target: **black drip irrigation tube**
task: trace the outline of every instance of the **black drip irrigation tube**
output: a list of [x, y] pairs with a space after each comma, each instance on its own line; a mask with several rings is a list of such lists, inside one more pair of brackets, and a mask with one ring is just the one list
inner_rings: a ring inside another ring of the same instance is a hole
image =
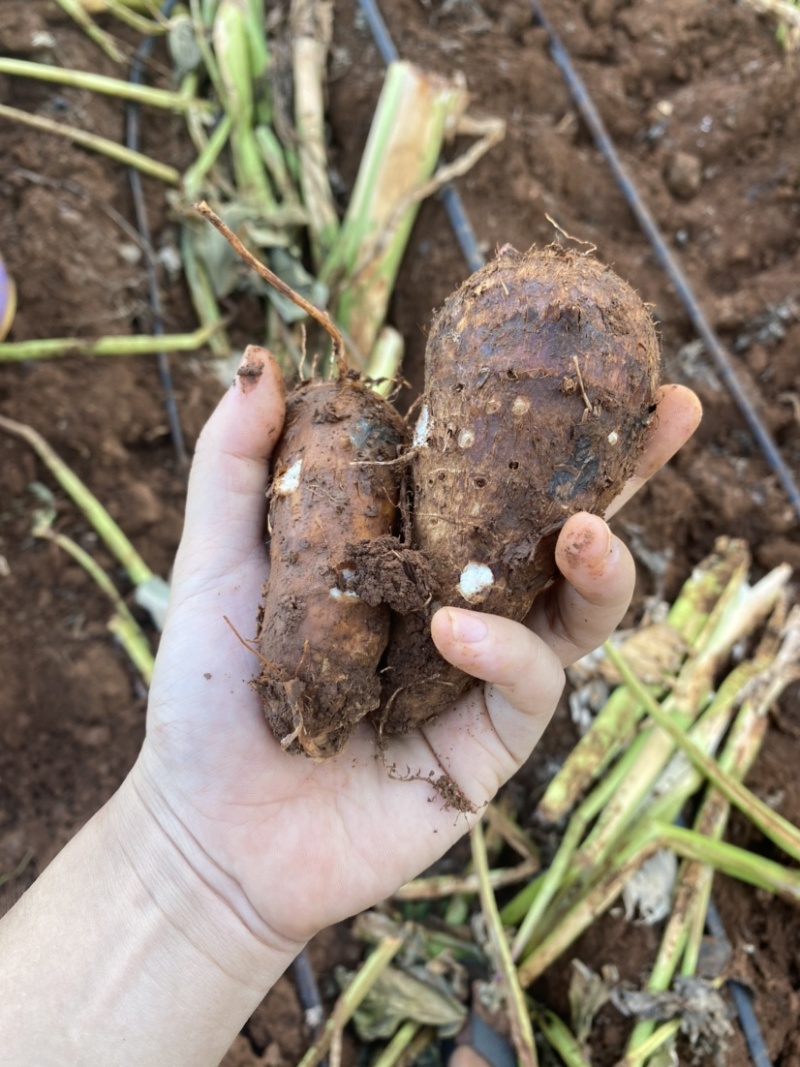
[[[666, 272], [684, 305], [695, 328], [715, 360], [721, 376], [738, 404], [767, 459], [779, 477], [796, 512], [800, 518], [800, 493], [773, 440], [750, 403], [733, 371], [726, 353], [697, 302], [686, 277], [669, 250], [652, 216], [641, 200], [619, 157], [585, 86], [572, 65], [569, 55], [544, 14], [537, 0], [531, 0], [533, 14], [548, 34], [552, 57], [563, 74], [574, 100], [619, 184], [625, 198], [653, 246], [660, 265]], [[730, 979], [728, 984], [741, 1027], [754, 1067], [773, 1067], [754, 1012], [751, 995], [746, 986]], [[440, 193], [460, 248], [471, 270], [479, 269], [485, 261], [461, 198], [456, 189], [448, 184]], [[375, 0], [359, 0], [360, 7], [383, 60], [387, 64], [400, 58]], [[709, 936], [725, 944], [729, 944], [719, 913], [711, 900], [708, 909], [706, 927]]]
[[[148, 222], [141, 175], [137, 168], [129, 167], [128, 172], [134, 206], [135, 219], [146, 264], [152, 334], [159, 336], [164, 335], [163, 310], [158, 281], [155, 259]], [[159, 376], [164, 396], [167, 418], [174, 449], [179, 465], [184, 468], [188, 465], [188, 457], [176, 402], [168, 355], [164, 352], [158, 352], [157, 357]], [[153, 51], [154, 37], [148, 36], [143, 38], [134, 55], [129, 80], [133, 84], [143, 84], [145, 66]], [[135, 102], [128, 102], [126, 109], [126, 144], [129, 149], [139, 151], [139, 105]], [[161, 9], [162, 16], [168, 19], [178, 0], [165, 0]]]

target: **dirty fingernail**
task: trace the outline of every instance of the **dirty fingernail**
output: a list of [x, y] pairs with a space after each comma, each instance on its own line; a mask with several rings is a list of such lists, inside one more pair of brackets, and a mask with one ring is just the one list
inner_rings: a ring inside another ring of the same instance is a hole
[[239, 384], [242, 391], [246, 393], [250, 391], [256, 386], [264, 371], [266, 359], [268, 354], [265, 349], [255, 345], [249, 345], [245, 350], [236, 372], [236, 380]]
[[450, 609], [448, 613], [452, 632], [455, 639], [463, 643], [476, 643], [484, 639], [488, 632], [488, 627], [484, 620], [474, 614]]

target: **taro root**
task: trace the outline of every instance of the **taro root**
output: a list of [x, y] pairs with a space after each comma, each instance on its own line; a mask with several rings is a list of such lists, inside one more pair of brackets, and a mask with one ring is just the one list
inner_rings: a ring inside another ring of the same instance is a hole
[[470, 679], [441, 659], [430, 637], [430, 618], [440, 605], [460, 606], [523, 620], [537, 595], [555, 577], [554, 548], [559, 530], [570, 515], [583, 509], [602, 514], [634, 470], [654, 411], [659, 372], [658, 342], [649, 312], [632, 288], [591, 256], [551, 248], [522, 254], [507, 246], [494, 261], [473, 275], [448, 300], [432, 324], [426, 351], [425, 388], [414, 434], [413, 479], [413, 547], [429, 560], [425, 581], [432, 593], [426, 609], [395, 616], [383, 674], [382, 708], [373, 718], [381, 733], [400, 732], [423, 723], [448, 706], [470, 683]]
[[[274, 452], [269, 521], [271, 567], [259, 616], [258, 642], [262, 671], [252, 684], [262, 697], [265, 717], [283, 748], [321, 760], [332, 756], [342, 749], [357, 723], [378, 706], [380, 694], [378, 668], [389, 634], [390, 610], [359, 563], [363, 555], [380, 580], [384, 553], [394, 560], [398, 543], [393, 537], [398, 507], [400, 475], [396, 461], [404, 443], [405, 426], [395, 409], [348, 368], [343, 337], [327, 314], [308, 302], [255, 257], [204, 201], [196, 209], [219, 231], [245, 263], [282, 294], [300, 307], [330, 335], [338, 378], [304, 382], [287, 397], [285, 427]], [[364, 542], [378, 542], [377, 550], [364, 551]]]
[[277, 739], [287, 748], [322, 760], [341, 750], [357, 723], [378, 706], [380, 694], [378, 666], [389, 636], [389, 608], [379, 601], [369, 604], [352, 590], [359, 543], [387, 537], [394, 530], [398, 493], [398, 467], [388, 462], [396, 459], [403, 442], [404, 424], [393, 407], [359, 381], [349, 377], [333, 381], [313, 381], [301, 385], [289, 395], [284, 430], [275, 452], [269, 521], [271, 569], [265, 588], [258, 640], [262, 670], [254, 685], [262, 695], [265, 715]]

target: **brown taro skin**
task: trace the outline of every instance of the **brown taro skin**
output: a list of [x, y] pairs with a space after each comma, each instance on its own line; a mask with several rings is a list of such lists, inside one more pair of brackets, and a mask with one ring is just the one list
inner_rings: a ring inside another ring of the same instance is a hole
[[253, 685], [262, 696], [265, 715], [276, 738], [289, 750], [323, 760], [341, 750], [356, 724], [379, 705], [380, 685], [377, 669], [389, 635], [389, 609], [384, 605], [370, 606], [350, 589], [352, 561], [346, 548], [349, 544], [388, 536], [394, 529], [397, 509], [399, 468], [386, 461], [396, 460], [403, 443], [405, 425], [390, 404], [356, 380], [335, 381], [311, 381], [300, 386], [288, 397], [285, 427], [275, 453], [269, 517], [271, 570], [265, 587], [258, 642], [263, 671]]
[[402, 732], [433, 717], [465, 689], [470, 680], [439, 657], [430, 637], [430, 618], [440, 605], [465, 607], [522, 620], [555, 573], [554, 548], [558, 532], [571, 514], [583, 510], [602, 514], [634, 470], [653, 415], [659, 376], [659, 346], [650, 313], [631, 287], [592, 256], [549, 248], [521, 254], [507, 245], [496, 259], [469, 278], [436, 315], [427, 342], [425, 389], [413, 439], [413, 547], [429, 558], [431, 599], [426, 610], [395, 617], [385, 666], [382, 707], [375, 720], [381, 732]]

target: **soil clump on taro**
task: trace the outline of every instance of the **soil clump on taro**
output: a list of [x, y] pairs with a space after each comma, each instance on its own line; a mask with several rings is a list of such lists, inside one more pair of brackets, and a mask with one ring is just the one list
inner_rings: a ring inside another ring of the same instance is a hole
[[[730, 1], [564, 0], [546, 5], [647, 204], [665, 233], [792, 470], [800, 470], [798, 230], [800, 199], [796, 146], [800, 141], [800, 64], [786, 62], [769, 22]], [[464, 71], [477, 108], [507, 119], [507, 137], [458, 185], [487, 259], [508, 241], [520, 248], [549, 245], [555, 234], [546, 217], [597, 246], [597, 255], [638, 290], [658, 322], [667, 381], [684, 381], [700, 393], [706, 416], [696, 436], [674, 462], [613, 520], [616, 531], [631, 544], [638, 567], [637, 595], [628, 622], [638, 620], [647, 597], [673, 595], [721, 533], [747, 538], [759, 573], [785, 560], [800, 569], [800, 533], [785, 497], [696, 338], [600, 155], [589, 139], [525, 1], [448, 4], [401, 0], [381, 7], [402, 55], [438, 72]], [[33, 483], [55, 485], [22, 442], [0, 435], [0, 676], [0, 875], [22, 870], [1, 887], [0, 908], [8, 907], [119, 784], [136, 757], [144, 731], [145, 693], [107, 630], [108, 604], [77, 565], [30, 535]], [[145, 266], [127, 254], [130, 241], [106, 208], [133, 220], [128, 182], [118, 166], [50, 136], [5, 123], [0, 128], [0, 248], [20, 292], [13, 339], [129, 333], [147, 323]], [[168, 438], [155, 362], [139, 358], [0, 367], [0, 412], [37, 428], [94, 491], [157, 573], [168, 575], [181, 531], [185, 481]], [[728, 969], [748, 983], [772, 1063], [791, 1064], [800, 1056], [795, 1019], [800, 929], [790, 906], [720, 877], [713, 892], [733, 947]], [[423, 355], [432, 315], [468, 274], [440, 201], [423, 203], [392, 301], [391, 318], [406, 340], [404, 408], [423, 393]], [[352, 185], [382, 81], [384, 68], [352, 0], [336, 0], [329, 89], [332, 160], [345, 190]], [[0, 54], [39, 60], [33, 38], [54, 35], [61, 63], [118, 77], [120, 73], [56, 6], [44, 0], [5, 0], [0, 6]], [[290, 980], [285, 977], [253, 1015], [225, 1060], [225, 1067], [293, 1067], [308, 1042], [304, 1016]], [[800, 822], [798, 686], [783, 696], [748, 784], [788, 819]], [[115, 100], [29, 80], [2, 78], [0, 101], [121, 140], [125, 111]], [[660, 927], [644, 927], [611, 913], [581, 938], [570, 953], [598, 972], [617, 945], [622, 979], [640, 984], [660, 938]], [[548, 778], [578, 737], [565, 703], [532, 760], [511, 786], [525, 827]], [[190, 449], [222, 389], [203, 363], [185, 355], [174, 359], [177, 400]], [[149, 110], [142, 117], [142, 150], [183, 170], [195, 156], [181, 117]], [[355, 966], [364, 949], [342, 925], [316, 938], [309, 952], [329, 1007], [335, 995], [334, 966]], [[630, 1024], [608, 1005], [597, 1016], [591, 1057], [595, 1067], [609, 1067], [622, 1056]], [[116, 579], [115, 566], [82, 517], [57, 491], [58, 527], [87, 547]], [[264, 317], [257, 302], [245, 296], [228, 304], [233, 338], [242, 347], [261, 338]], [[160, 272], [168, 329], [191, 331], [196, 323], [183, 283]], [[179, 242], [160, 184], [144, 182], [156, 248], [173, 249]], [[571, 968], [565, 957], [534, 987], [534, 995], [566, 1016]], [[727, 1055], [727, 1067], [749, 1067], [750, 1059], [738, 1030]], [[734, 844], [753, 845], [750, 826], [734, 816], [729, 835]], [[440, 874], [463, 871], [464, 852], [442, 860]], [[166, 87], [168, 64], [155, 56], [152, 77]], [[342, 1064], [355, 1064], [357, 1049], [345, 1032]]]

